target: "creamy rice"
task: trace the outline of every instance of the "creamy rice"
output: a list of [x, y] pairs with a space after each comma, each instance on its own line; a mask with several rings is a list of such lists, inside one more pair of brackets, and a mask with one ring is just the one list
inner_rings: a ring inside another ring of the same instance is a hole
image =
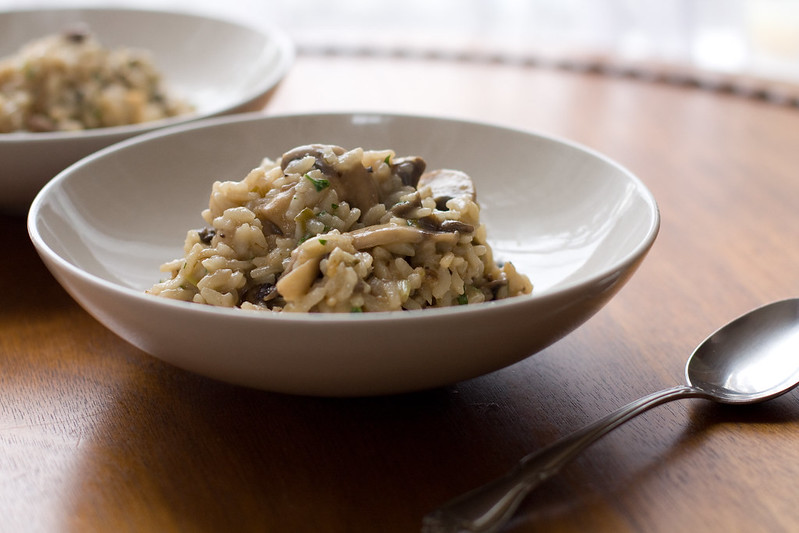
[[189, 104], [169, 94], [149, 55], [141, 50], [104, 48], [93, 36], [82, 29], [42, 38], [26, 45], [15, 55], [0, 60], [0, 134], [21, 131], [70, 131], [142, 123], [190, 112], [192, 108]]
[[184, 244], [184, 256], [161, 266], [169, 278], [153, 286], [148, 292], [163, 297], [221, 306], [292, 312], [362, 312], [418, 309], [476, 303], [530, 293], [533, 285], [509, 263], [498, 265], [493, 260], [471, 179], [461, 171], [444, 169], [425, 173], [425, 162], [419, 157], [399, 157], [391, 150], [346, 149], [328, 145], [306, 145], [286, 152], [278, 162], [267, 158], [241, 181], [215, 182], [207, 209], [201, 214], [208, 227], [189, 231]]

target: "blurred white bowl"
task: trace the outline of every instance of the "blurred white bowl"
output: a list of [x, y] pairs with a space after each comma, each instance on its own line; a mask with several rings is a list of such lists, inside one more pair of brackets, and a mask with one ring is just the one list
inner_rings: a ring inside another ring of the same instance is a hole
[[287, 72], [294, 59], [294, 47], [281, 30], [260, 25], [256, 28], [190, 14], [124, 9], [88, 9], [32, 10], [0, 13], [0, 57], [10, 56], [34, 39], [62, 32], [78, 23], [85, 24], [104, 46], [112, 48], [123, 47], [144, 49], [150, 52], [166, 83], [195, 106], [196, 112], [189, 115], [135, 125], [70, 132], [20, 132], [0, 134], [0, 211], [25, 212], [39, 189], [60, 171], [81, 158], [108, 145], [157, 128], [207, 117], [262, 108], [271, 92]]
[[[40, 192], [29, 213], [29, 229], [32, 240], [49, 269], [73, 297], [103, 324], [145, 352], [184, 369], [232, 383], [287, 393], [339, 396], [387, 394], [430, 388], [478, 376], [524, 359], [566, 335], [599, 310], [628, 280], [655, 240], [659, 227], [659, 212], [651, 193], [635, 176], [606, 157], [566, 141], [485, 124], [424, 117], [372, 114], [272, 116], [252, 115], [219, 118], [155, 132], [100, 151], [63, 171]], [[309, 143], [331, 143], [346, 147], [391, 148], [399, 154], [423, 156], [431, 168], [449, 167], [467, 171], [475, 182], [490, 240], [498, 260], [512, 260], [535, 284], [533, 295], [446, 309], [368, 314], [336, 315], [253, 312], [169, 300], [143, 293], [159, 278], [159, 263], [181, 256], [186, 230], [204, 226], [200, 213], [207, 206], [211, 185], [217, 179], [241, 179], [266, 156], [277, 157], [292, 147]]]

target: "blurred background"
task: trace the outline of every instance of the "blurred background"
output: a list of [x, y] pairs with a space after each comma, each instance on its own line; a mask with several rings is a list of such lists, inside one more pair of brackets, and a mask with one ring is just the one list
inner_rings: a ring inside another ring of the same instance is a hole
[[762, 91], [766, 82], [765, 97], [777, 100], [795, 94], [799, 81], [799, 0], [327, 0], [113, 0], [76, 2], [67, 0], [0, 0], [0, 9], [6, 10], [36, 7], [115, 6], [178, 10], [219, 16], [253, 24], [275, 24], [283, 27], [296, 42], [299, 54], [375, 54], [412, 55], [469, 61], [503, 61], [581, 69], [602, 69], [645, 77], [663, 77], [709, 85], [732, 84], [731, 91]]

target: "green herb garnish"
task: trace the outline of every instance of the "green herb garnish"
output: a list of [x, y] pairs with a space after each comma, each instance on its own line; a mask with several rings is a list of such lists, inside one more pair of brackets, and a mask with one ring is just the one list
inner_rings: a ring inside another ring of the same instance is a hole
[[318, 179], [311, 177], [310, 174], [306, 174], [305, 176], [308, 180], [312, 182], [317, 192], [321, 191], [330, 186], [329, 180], [320, 178]]
[[308, 208], [309, 207], [304, 207], [294, 218], [295, 221], [299, 223], [303, 223], [303, 224], [312, 219], [315, 215], [312, 209]]
[[36, 77], [37, 73], [37, 70], [35, 66], [28, 62], [26, 62], [23, 67], [23, 72], [26, 79], [30, 80]]
[[457, 301], [459, 305], [463, 305], [468, 304], [468, 297], [465, 295], [467, 294], [462, 294], [457, 297]]
[[360, 307], [355, 306], [350, 309], [351, 313], [362, 313], [363, 311], [364, 310]]

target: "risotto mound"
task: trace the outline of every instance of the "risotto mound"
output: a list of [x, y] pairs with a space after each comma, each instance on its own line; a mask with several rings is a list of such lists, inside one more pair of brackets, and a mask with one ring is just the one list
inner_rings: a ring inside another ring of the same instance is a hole
[[17, 54], [0, 60], [0, 134], [21, 131], [41, 132], [81, 130], [141, 123], [188, 113], [194, 109], [190, 104], [170, 95], [149, 55], [143, 51], [125, 48], [111, 49], [103, 47], [95, 37], [82, 28], [60, 34], [44, 37], [25, 45]]
[[213, 186], [208, 208], [201, 213], [207, 227], [188, 231], [182, 257], [161, 266], [170, 277], [147, 290], [151, 294], [199, 303], [248, 309], [294, 312], [361, 312], [407, 310], [468, 304], [531, 293], [533, 284], [510, 264], [496, 265], [487, 241], [471, 179], [462, 171], [443, 169], [426, 172], [426, 163], [420, 157], [399, 157], [391, 150], [346, 149], [330, 145], [304, 145], [286, 152], [278, 162], [267, 158], [241, 181], [217, 181]]

